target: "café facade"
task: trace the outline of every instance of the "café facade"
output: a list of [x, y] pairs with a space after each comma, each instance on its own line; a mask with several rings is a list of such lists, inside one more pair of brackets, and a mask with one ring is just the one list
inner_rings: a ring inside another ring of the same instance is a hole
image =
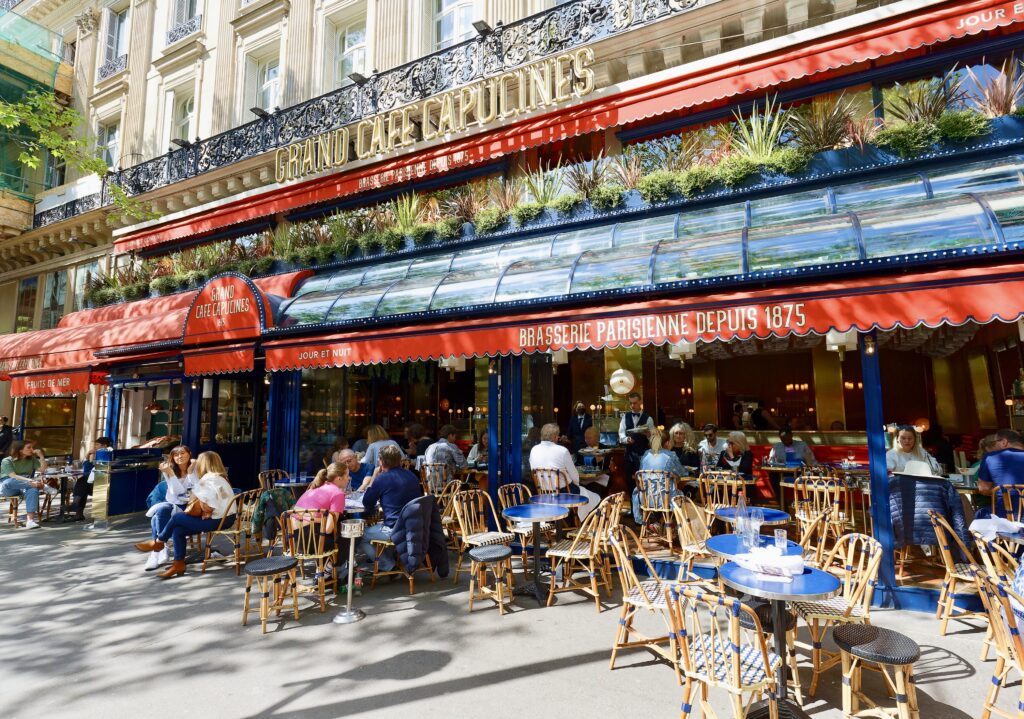
[[[936, 586], [896, 582], [885, 453], [892, 423], [941, 427], [969, 450], [982, 434], [1019, 422], [1014, 382], [1021, 370], [1024, 306], [1024, 125], [1013, 116], [997, 122], [991, 135], [908, 159], [850, 148], [813, 159], [809, 171], [790, 178], [767, 177], [705, 194], [648, 204], [631, 193], [619, 208], [599, 212], [588, 205], [568, 215], [546, 211], [533, 221], [478, 235], [468, 227], [453, 241], [416, 244], [311, 268], [283, 267], [261, 278], [225, 272], [189, 291], [74, 312], [55, 329], [0, 337], [0, 377], [21, 400], [64, 402], [89, 391], [101, 396], [102, 428], [121, 447], [215, 449], [223, 455], [237, 486], [253, 486], [259, 469], [313, 470], [340, 435], [354, 442], [367, 424], [381, 424], [397, 438], [411, 422], [433, 431], [451, 421], [469, 442], [488, 435], [488, 489], [523, 478], [523, 454], [544, 422], [566, 425], [575, 402], [582, 402], [607, 445], [614, 445], [627, 391], [636, 390], [659, 425], [712, 423], [745, 431], [760, 462], [778, 431], [750, 427], [749, 414], [760, 406], [795, 429], [823, 462], [852, 458], [868, 467], [869, 528], [887, 549], [879, 600], [919, 608], [935, 605]], [[339, 127], [309, 127], [307, 136], [264, 149], [278, 180], [274, 189], [130, 227], [116, 239], [115, 252], [149, 255], [279, 222], [315, 218], [345, 207], [509, 171], [511, 158], [581, 146], [627, 145], [729, 115], [737, 107], [771, 94], [787, 101], [931, 74], [1010, 53], [1024, 44], [1024, 5], [980, 0], [899, 13], [900, 3], [885, 6], [853, 28], [843, 21], [784, 43], [778, 39], [624, 83], [604, 85], [593, 52], [584, 44]], [[142, 174], [121, 177], [130, 190]]]

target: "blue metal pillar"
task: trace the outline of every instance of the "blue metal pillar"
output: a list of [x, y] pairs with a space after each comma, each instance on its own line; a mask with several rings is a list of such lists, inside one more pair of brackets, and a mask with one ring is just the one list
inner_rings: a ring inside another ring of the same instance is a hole
[[894, 538], [889, 507], [889, 479], [886, 461], [886, 450], [884, 428], [885, 421], [882, 400], [880, 368], [877, 350], [877, 340], [875, 332], [860, 337], [860, 350], [862, 366], [870, 474], [870, 484], [873, 522], [875, 538], [882, 544], [883, 552], [874, 602], [882, 606], [893, 606], [896, 602], [895, 586]]
[[500, 380], [499, 369], [501, 362], [501, 358], [494, 358], [489, 361], [488, 370], [488, 410], [487, 414], [488, 452], [488, 491], [497, 508], [501, 505], [498, 500], [498, 488], [501, 482], [501, 459], [503, 454], [500, 450]]
[[299, 439], [301, 372], [297, 371], [271, 373], [271, 382], [269, 390], [267, 443], [268, 451], [268, 468], [282, 469], [294, 476], [299, 470]]
[[522, 483], [523, 454], [522, 447], [522, 421], [523, 411], [522, 389], [522, 355], [512, 355], [507, 358], [510, 366], [510, 382], [506, 390], [509, 397], [509, 439], [510, 471], [505, 482], [514, 483]]
[[183, 386], [183, 401], [186, 408], [182, 418], [182, 443], [191, 448], [193, 452], [198, 452], [201, 428], [200, 427], [202, 403], [202, 378], [191, 379], [185, 378]]
[[[111, 385], [108, 390], [107, 412], [103, 432], [103, 434], [111, 439], [115, 447], [117, 446], [119, 422], [121, 410], [123, 393], [123, 388], [119, 385]], [[91, 441], [86, 443], [91, 447]]]

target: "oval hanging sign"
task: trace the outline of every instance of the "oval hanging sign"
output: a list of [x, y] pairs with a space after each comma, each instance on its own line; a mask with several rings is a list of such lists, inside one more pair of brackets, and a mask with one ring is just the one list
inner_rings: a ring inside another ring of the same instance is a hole
[[190, 345], [259, 337], [262, 331], [272, 324], [272, 317], [266, 297], [249, 278], [236, 272], [211, 278], [203, 287], [193, 301], [184, 325], [183, 340], [185, 345]]

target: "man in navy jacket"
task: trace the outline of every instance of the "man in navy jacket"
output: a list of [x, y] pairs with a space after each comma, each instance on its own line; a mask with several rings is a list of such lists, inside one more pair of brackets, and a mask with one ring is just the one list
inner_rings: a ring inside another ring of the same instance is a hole
[[[367, 516], [373, 516], [378, 504], [382, 511], [382, 519], [381, 523], [367, 527], [360, 541], [359, 548], [372, 563], [375, 554], [371, 540], [390, 540], [392, 531], [401, 514], [403, 507], [412, 500], [423, 495], [419, 478], [412, 472], [401, 467], [402, 454], [397, 445], [386, 445], [380, 449], [378, 457], [380, 472], [366, 491], [363, 497], [363, 503]], [[396, 565], [394, 551], [389, 548], [380, 555], [378, 569], [382, 571], [392, 571]]]

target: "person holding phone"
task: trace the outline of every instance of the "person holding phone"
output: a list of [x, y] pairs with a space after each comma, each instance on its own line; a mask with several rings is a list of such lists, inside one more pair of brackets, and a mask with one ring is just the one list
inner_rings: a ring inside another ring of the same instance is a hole
[[42, 450], [38, 449], [33, 441], [14, 441], [11, 446], [9, 455], [0, 462], [0, 496], [5, 497], [21, 496], [25, 500], [27, 520], [24, 529], [34, 529], [40, 526], [36, 520], [39, 507], [39, 493], [45, 485], [42, 481], [35, 479], [37, 473], [45, 473], [47, 464]]

